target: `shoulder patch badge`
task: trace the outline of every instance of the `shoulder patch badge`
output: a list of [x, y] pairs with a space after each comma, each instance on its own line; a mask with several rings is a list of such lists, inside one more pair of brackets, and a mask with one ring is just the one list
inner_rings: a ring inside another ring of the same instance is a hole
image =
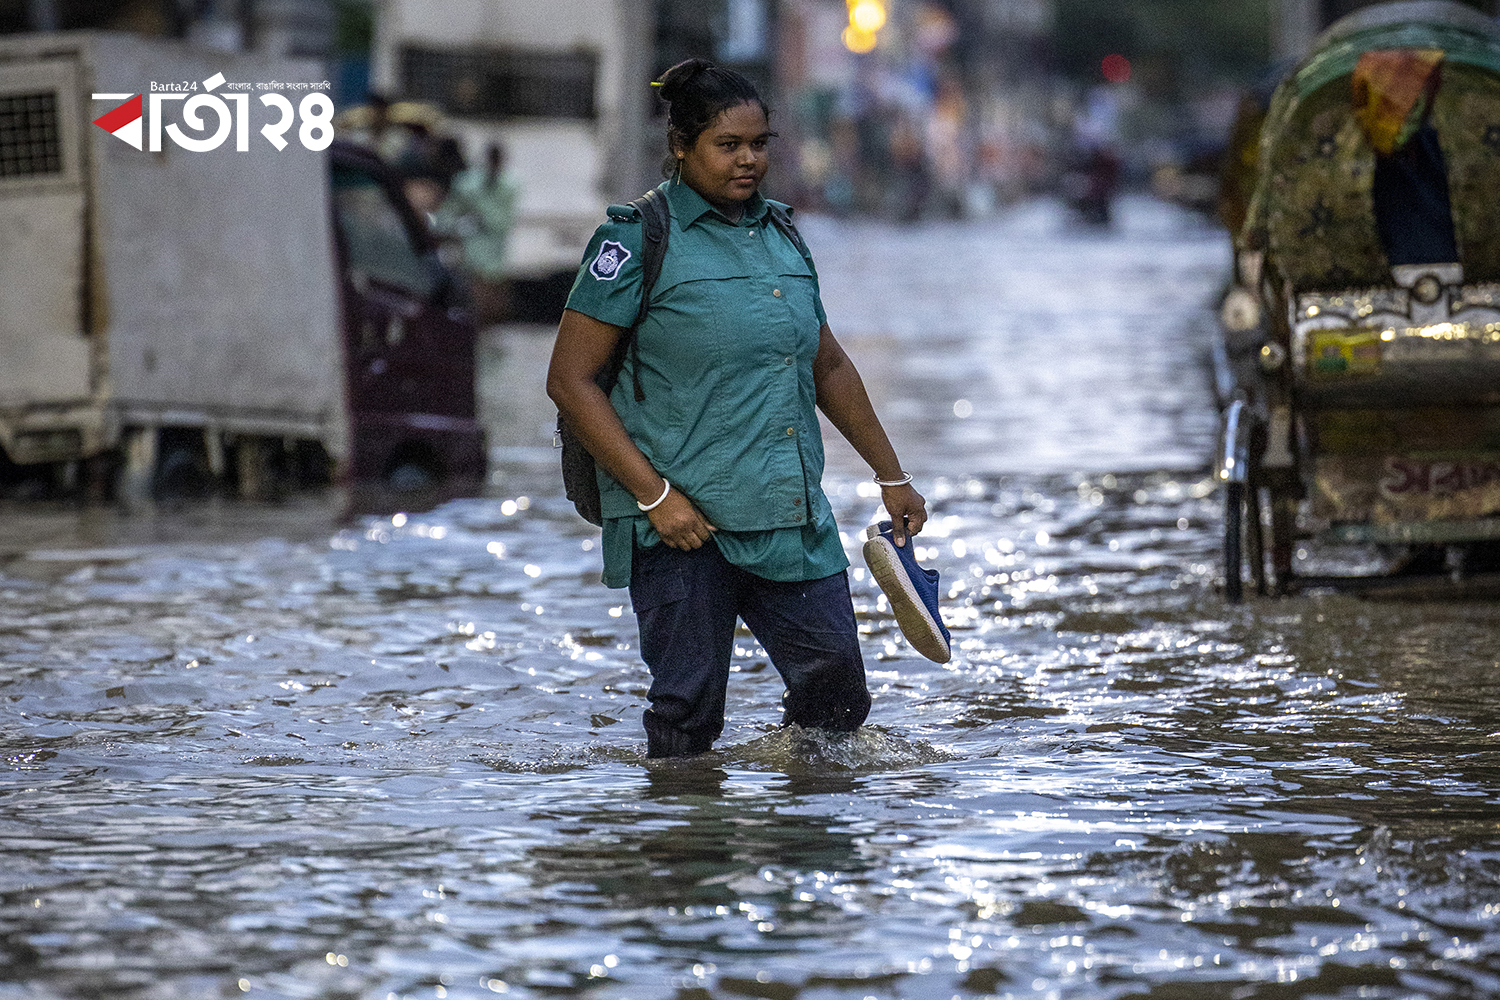
[[598, 280], [612, 280], [617, 277], [622, 267], [632, 256], [631, 251], [616, 241], [605, 241], [595, 259], [590, 266], [589, 271]]

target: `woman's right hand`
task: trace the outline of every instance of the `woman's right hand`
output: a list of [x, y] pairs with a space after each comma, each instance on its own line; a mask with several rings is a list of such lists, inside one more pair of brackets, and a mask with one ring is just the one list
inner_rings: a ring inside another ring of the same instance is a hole
[[716, 530], [686, 496], [673, 489], [659, 505], [647, 514], [662, 541], [670, 547], [683, 550], [697, 549], [710, 539]]

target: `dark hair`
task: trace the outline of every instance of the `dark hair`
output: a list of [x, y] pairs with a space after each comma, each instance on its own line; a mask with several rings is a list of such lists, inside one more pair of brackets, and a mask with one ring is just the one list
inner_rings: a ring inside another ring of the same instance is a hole
[[672, 147], [687, 149], [692, 147], [703, 132], [726, 110], [744, 103], [757, 103], [769, 121], [771, 111], [752, 82], [738, 72], [718, 66], [703, 58], [692, 58], [679, 63], [667, 70], [653, 86], [660, 99], [668, 104], [668, 131], [669, 151], [665, 171], [669, 176], [675, 165], [675, 158], [671, 154]]

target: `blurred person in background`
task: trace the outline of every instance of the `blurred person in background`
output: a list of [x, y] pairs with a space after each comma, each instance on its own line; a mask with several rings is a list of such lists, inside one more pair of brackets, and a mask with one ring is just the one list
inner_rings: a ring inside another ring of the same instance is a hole
[[[821, 485], [824, 462], [818, 409], [872, 467], [899, 546], [924, 525], [928, 514], [874, 412], [862, 380], [827, 324], [811, 257], [780, 206], [758, 192], [769, 163], [769, 110], [752, 84], [739, 74], [695, 58], [669, 69], [658, 83], [668, 114], [671, 178], [647, 196], [664, 198], [668, 210], [666, 255], [638, 326], [643, 294], [643, 208], [616, 205], [588, 246], [559, 329], [546, 384], [564, 419], [597, 462], [603, 514], [604, 583], [629, 588], [639, 625], [641, 654], [653, 676], [644, 717], [648, 757], [686, 756], [706, 752], [721, 733], [737, 618], [744, 620], [785, 682], [783, 722], [848, 732], [864, 723], [870, 704], [839, 530]], [[632, 326], [617, 382], [608, 394], [595, 382]]]
[[335, 120], [335, 127], [341, 137], [372, 150], [401, 177], [405, 198], [418, 213], [429, 220], [447, 195], [454, 176], [464, 169], [465, 161], [458, 141], [444, 132], [442, 113], [429, 103], [410, 101], [391, 102], [383, 93], [370, 92], [366, 103], [343, 112]]
[[895, 217], [904, 222], [916, 222], [920, 216], [931, 187], [931, 181], [922, 134], [914, 114], [902, 108], [896, 119], [890, 138], [891, 158], [894, 170]]
[[430, 222], [448, 195], [454, 178], [466, 166], [461, 149], [454, 138], [437, 134], [426, 121], [415, 120], [402, 124], [409, 137], [404, 150], [393, 164], [403, 179], [403, 188], [407, 200], [419, 214]]
[[446, 199], [434, 214], [434, 230], [443, 236], [456, 239], [462, 247], [462, 269], [469, 283], [476, 313], [482, 324], [502, 321], [508, 313], [509, 297], [506, 273], [510, 235], [514, 225], [519, 186], [513, 172], [506, 169], [506, 153], [502, 144], [495, 142], [488, 145], [484, 166], [464, 169], [454, 177]]
[[1123, 167], [1118, 151], [1120, 131], [1120, 111], [1118, 99], [1114, 91], [1106, 86], [1097, 86], [1090, 89], [1073, 121], [1071, 164], [1063, 179], [1064, 194], [1072, 208], [1083, 221], [1094, 225], [1107, 226], [1111, 223], [1113, 202], [1118, 191]]
[[962, 87], [956, 79], [944, 77], [938, 83], [926, 130], [926, 146], [936, 208], [943, 217], [961, 218], [965, 209], [965, 190], [969, 177], [969, 154], [967, 148], [966, 121], [969, 108]]
[[411, 139], [410, 132], [392, 119], [392, 102], [384, 93], [373, 91], [367, 95], [366, 103], [340, 115], [335, 123], [339, 136], [371, 149], [387, 163], [395, 163], [405, 151]]

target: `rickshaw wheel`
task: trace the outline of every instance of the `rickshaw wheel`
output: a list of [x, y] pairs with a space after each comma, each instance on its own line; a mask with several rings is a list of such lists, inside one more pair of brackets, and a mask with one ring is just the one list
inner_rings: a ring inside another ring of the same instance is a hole
[[1265, 570], [1264, 543], [1263, 531], [1261, 523], [1261, 507], [1259, 487], [1253, 481], [1247, 485], [1245, 500], [1245, 557], [1249, 564], [1251, 581], [1258, 596], [1264, 596], [1267, 592], [1267, 582]]
[[1293, 578], [1292, 563], [1295, 539], [1294, 534], [1298, 501], [1294, 495], [1281, 494], [1273, 490], [1271, 494], [1271, 559], [1275, 593], [1282, 596], [1290, 592]]
[[1231, 603], [1239, 603], [1243, 598], [1243, 587], [1241, 575], [1242, 563], [1242, 547], [1241, 542], [1245, 501], [1245, 483], [1232, 481], [1225, 484], [1225, 503], [1223, 525], [1224, 535], [1223, 546], [1225, 599]]

